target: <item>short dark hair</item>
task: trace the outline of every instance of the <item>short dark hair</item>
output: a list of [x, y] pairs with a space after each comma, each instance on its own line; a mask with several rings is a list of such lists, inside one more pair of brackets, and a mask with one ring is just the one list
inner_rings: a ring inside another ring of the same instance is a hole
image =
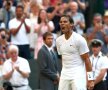
[[70, 23], [73, 24], [74, 24], [74, 21], [71, 16], [65, 14], [60, 17], [64, 17], [68, 18]]
[[54, 35], [50, 32], [45, 32], [43, 35], [43, 40], [45, 40], [47, 36], [52, 36]]
[[24, 10], [24, 7], [21, 5], [17, 5], [16, 8], [17, 9], [18, 8], [22, 8], [20, 9]]

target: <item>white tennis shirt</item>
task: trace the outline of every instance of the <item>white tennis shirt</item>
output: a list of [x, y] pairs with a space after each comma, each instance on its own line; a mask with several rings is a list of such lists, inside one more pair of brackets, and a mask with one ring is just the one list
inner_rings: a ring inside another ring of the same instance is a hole
[[77, 32], [73, 32], [71, 36], [68, 40], [66, 40], [64, 34], [57, 38], [56, 43], [57, 49], [59, 54], [62, 55], [62, 68], [61, 75], [61, 79], [67, 79], [67, 80], [79, 78], [84, 78], [85, 81], [86, 77], [86, 73], [85, 64], [83, 60], [81, 59], [80, 55], [84, 54], [88, 52], [89, 52], [89, 51], [86, 40], [81, 35], [76, 33]]

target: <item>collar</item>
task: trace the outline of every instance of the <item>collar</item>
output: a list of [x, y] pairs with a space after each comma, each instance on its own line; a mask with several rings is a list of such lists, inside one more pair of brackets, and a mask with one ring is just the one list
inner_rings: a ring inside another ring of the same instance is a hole
[[47, 47], [48, 51], [54, 50], [51, 48], [53, 47], [48, 47], [45, 43], [44, 45]]
[[[14, 63], [19, 63], [19, 55], [17, 59]], [[14, 62], [10, 59], [12, 58], [9, 59], [10, 63]]]

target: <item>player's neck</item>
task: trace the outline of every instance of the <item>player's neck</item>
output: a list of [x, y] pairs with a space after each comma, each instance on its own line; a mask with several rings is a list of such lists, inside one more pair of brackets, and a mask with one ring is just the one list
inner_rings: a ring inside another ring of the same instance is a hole
[[67, 32], [69, 33], [65, 33], [65, 39], [67, 40], [71, 37], [72, 33], [73, 32]]

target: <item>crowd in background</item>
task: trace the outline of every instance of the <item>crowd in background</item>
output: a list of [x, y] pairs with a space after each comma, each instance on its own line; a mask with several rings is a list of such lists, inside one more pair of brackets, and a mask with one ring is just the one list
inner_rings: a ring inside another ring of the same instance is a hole
[[[12, 24], [14, 27], [14, 23], [10, 23], [12, 20], [13, 19], [17, 17], [16, 6], [20, 5], [23, 6], [24, 11], [22, 14], [22, 19], [23, 17], [27, 19], [28, 19], [30, 29], [30, 33], [26, 34], [28, 38], [26, 40], [29, 41], [28, 45], [30, 45], [30, 50], [33, 51], [35, 60], [37, 57], [38, 50], [39, 50], [43, 43], [42, 38], [42, 34], [48, 31], [53, 33], [55, 39], [60, 35], [62, 34], [60, 30], [59, 22], [60, 18], [61, 15], [65, 14], [69, 15], [73, 18], [74, 22], [74, 30], [78, 33], [82, 35], [87, 39], [88, 43], [89, 43], [90, 40], [94, 38], [101, 39], [107, 46], [107, 40], [108, 30], [107, 32], [108, 26], [108, 15], [107, 8], [108, 10], [107, 0], [96, 0], [92, 2], [91, 0], [1, 0], [2, 3], [0, 5], [1, 6], [0, 11], [0, 28], [6, 29], [6, 30], [8, 34], [8, 41], [11, 42], [14, 44], [15, 44], [17, 43], [13, 43], [14, 42], [11, 36], [13, 34], [11, 33], [10, 33], [12, 26], [11, 28]], [[104, 46], [103, 49], [103, 53], [106, 54], [107, 54], [107, 47]], [[55, 47], [55, 40], [53, 46]], [[25, 42], [25, 39], [23, 39], [24, 41]]]
[[[53, 33], [54, 38], [53, 45], [54, 50], [56, 51], [55, 41], [57, 37], [61, 35], [62, 33], [60, 30], [59, 22], [60, 20], [61, 15], [66, 14], [66, 15], [70, 15], [74, 21], [74, 31], [85, 37], [89, 45], [91, 40], [96, 39], [98, 39], [102, 41], [103, 43], [102, 49], [102, 53], [107, 56], [108, 56], [108, 0], [0, 0], [0, 64], [2, 65], [5, 60], [9, 57], [7, 53], [8, 47], [10, 44], [14, 44], [18, 46], [19, 50], [19, 55], [27, 59], [37, 59], [37, 56], [38, 52], [42, 46], [43, 44], [43, 40], [42, 36], [45, 32], [49, 32]], [[92, 53], [91, 51], [90, 54]]]

